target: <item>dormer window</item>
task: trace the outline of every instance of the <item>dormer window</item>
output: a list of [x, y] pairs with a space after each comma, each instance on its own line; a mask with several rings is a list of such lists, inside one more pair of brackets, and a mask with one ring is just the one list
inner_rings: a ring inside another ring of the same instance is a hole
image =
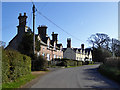
[[56, 43], [54, 41], [54, 50], [56, 50]]
[[54, 55], [54, 60], [56, 57], [56, 55]]
[[48, 44], [48, 48], [50, 48], [50, 42], [48, 38], [47, 46]]
[[62, 51], [62, 45], [60, 48], [60, 51]]
[[78, 53], [78, 49], [77, 48], [76, 53]]

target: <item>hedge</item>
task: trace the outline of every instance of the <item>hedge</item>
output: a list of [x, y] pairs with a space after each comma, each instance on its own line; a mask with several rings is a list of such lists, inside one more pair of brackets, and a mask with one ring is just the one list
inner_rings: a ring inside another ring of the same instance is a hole
[[31, 72], [31, 58], [25, 55], [19, 53], [19, 52], [12, 50], [2, 50], [2, 82], [5, 83], [3, 82], [8, 82], [15, 81], [18, 77], [32, 73]]
[[86, 61], [81, 63], [84, 65], [93, 64], [95, 63], [92, 61]]
[[109, 66], [104, 64], [102, 64], [101, 66], [100, 64], [98, 71], [105, 76], [109, 78], [118, 82], [119, 84], [120, 82], [120, 69], [116, 67]]
[[60, 66], [67, 66], [65, 67], [70, 66], [78, 66], [82, 65], [82, 61], [73, 60], [65, 59], [60, 59], [62, 60], [58, 61], [59, 62], [55, 65]]
[[48, 66], [52, 65], [55, 66], [67, 66], [65, 67], [70, 66], [79, 66], [83, 65], [94, 64], [94, 62], [92, 61], [84, 61], [86, 62], [76, 60], [72, 60], [64, 58], [60, 59], [55, 59], [51, 61], [48, 62]]
[[106, 58], [104, 61], [104, 64], [109, 66], [114, 67], [120, 68], [120, 57], [108, 57], [110, 58]]
[[32, 60], [32, 71], [42, 71], [40, 70], [45, 71], [47, 71], [48, 62], [44, 57], [40, 55], [38, 58], [37, 56], [35, 60]]

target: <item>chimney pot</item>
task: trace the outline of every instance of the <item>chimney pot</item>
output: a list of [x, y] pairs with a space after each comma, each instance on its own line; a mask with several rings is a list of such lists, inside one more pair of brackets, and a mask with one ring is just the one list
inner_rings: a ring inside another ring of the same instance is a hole
[[67, 48], [71, 48], [71, 38], [67, 38]]
[[20, 14], [19, 12], [19, 16], [22, 16], [21, 12]]
[[81, 49], [84, 49], [84, 44], [81, 44]]
[[41, 25], [41, 27], [39, 24], [38, 31], [39, 36], [40, 34], [41, 40], [42, 40], [46, 37], [47, 27], [45, 27]]
[[24, 16], [26, 16], [26, 13], [24, 13]]

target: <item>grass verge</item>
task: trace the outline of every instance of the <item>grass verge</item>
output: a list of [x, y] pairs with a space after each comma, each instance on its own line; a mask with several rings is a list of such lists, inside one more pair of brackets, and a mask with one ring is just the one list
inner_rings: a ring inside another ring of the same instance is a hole
[[27, 82], [29, 82], [38, 77], [45, 74], [46, 73], [50, 71], [34, 71], [36, 72], [32, 72], [31, 74], [20, 77], [15, 81], [14, 82], [2, 83], [2, 86], [3, 90], [7, 90], [9, 88], [10, 89], [15, 88], [19, 88], [24, 87], [24, 85], [28, 84], [26, 83], [30, 84]]
[[64, 68], [67, 68], [78, 67], [79, 67], [84, 65], [80, 65], [78, 66], [68, 66]]
[[23, 85], [35, 78], [36, 78], [36, 76], [31, 74], [30, 74], [28, 75], [27, 75], [20, 77], [15, 81], [13, 82], [3, 83], [2, 86], [3, 89], [8, 88], [18, 88]]
[[100, 64], [98, 71], [103, 75], [109, 78], [110, 79], [111, 79], [119, 83], [120, 85], [120, 69], [116, 67], [112, 67], [102, 64], [101, 66]]

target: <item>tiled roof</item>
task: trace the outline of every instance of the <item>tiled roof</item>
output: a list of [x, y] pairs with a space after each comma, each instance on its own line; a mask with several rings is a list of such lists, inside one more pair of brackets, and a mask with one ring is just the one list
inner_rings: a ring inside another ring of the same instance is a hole
[[[89, 56], [91, 49], [92, 48], [87, 48], [83, 49], [79, 48], [71, 48], [71, 50], [73, 50], [76, 54], [77, 49], [79, 54], [80, 52], [81, 54], [80, 50], [81, 52], [81, 49], [83, 54], [84, 50], [86, 54], [87, 52]], [[64, 53], [67, 49], [68, 48], [63, 48]]]
[[62, 44], [57, 44], [57, 46], [59, 49], [61, 45], [62, 47]]

